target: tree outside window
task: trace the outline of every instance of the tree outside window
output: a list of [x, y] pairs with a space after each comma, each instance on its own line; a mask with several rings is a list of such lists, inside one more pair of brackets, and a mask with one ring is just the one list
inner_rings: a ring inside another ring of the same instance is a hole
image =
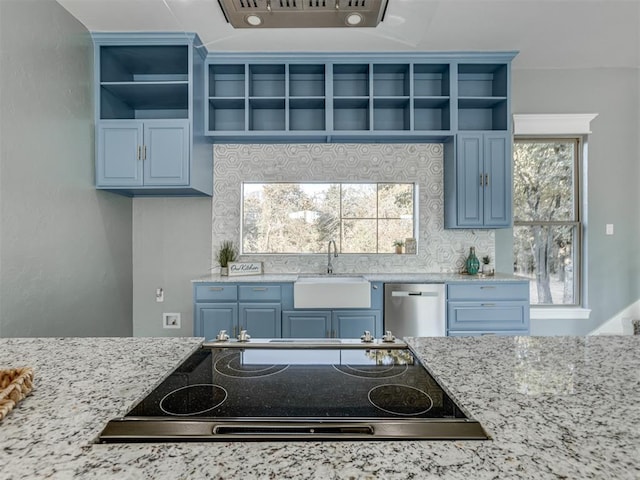
[[516, 139], [514, 146], [514, 273], [531, 278], [531, 303], [542, 305], [579, 305], [580, 265], [580, 237], [581, 229], [578, 204], [578, 167], [579, 139]]

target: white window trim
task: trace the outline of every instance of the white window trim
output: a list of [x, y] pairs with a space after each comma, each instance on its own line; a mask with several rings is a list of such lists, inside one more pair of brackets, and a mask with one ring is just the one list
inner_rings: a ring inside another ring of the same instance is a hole
[[[514, 135], [521, 136], [563, 136], [568, 135], [577, 136], [585, 136], [591, 133], [591, 123], [599, 114], [513, 114]], [[582, 307], [542, 307], [530, 306], [530, 319], [588, 319], [592, 310]], [[583, 271], [583, 282], [586, 282], [586, 271]], [[587, 248], [582, 250], [586, 256]]]
[[591, 309], [576, 307], [550, 308], [551, 307], [540, 307], [530, 306], [530, 318], [534, 320], [552, 320], [575, 319], [586, 320], [590, 318]]
[[514, 134], [519, 136], [530, 135], [538, 136], [543, 135], [587, 135], [591, 133], [590, 124], [599, 114], [514, 114], [513, 118]]

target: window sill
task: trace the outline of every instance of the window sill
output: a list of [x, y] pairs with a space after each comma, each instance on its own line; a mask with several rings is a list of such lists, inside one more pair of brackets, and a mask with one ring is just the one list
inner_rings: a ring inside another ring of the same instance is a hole
[[537, 308], [532, 306], [530, 310], [530, 318], [533, 319], [577, 319], [584, 320], [589, 319], [591, 309], [581, 308], [582, 307], [554, 308]]

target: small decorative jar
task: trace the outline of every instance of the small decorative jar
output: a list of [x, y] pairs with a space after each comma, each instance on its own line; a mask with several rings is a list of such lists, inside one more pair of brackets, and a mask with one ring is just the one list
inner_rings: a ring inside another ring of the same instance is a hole
[[470, 247], [470, 251], [469, 255], [466, 260], [466, 270], [468, 274], [472, 275], [476, 275], [479, 271], [480, 263], [475, 253], [475, 247]]

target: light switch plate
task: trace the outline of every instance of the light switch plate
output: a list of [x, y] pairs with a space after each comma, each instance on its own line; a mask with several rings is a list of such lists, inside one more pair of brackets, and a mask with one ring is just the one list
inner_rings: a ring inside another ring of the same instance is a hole
[[612, 224], [606, 224], [606, 235], [614, 235], [614, 225]]

